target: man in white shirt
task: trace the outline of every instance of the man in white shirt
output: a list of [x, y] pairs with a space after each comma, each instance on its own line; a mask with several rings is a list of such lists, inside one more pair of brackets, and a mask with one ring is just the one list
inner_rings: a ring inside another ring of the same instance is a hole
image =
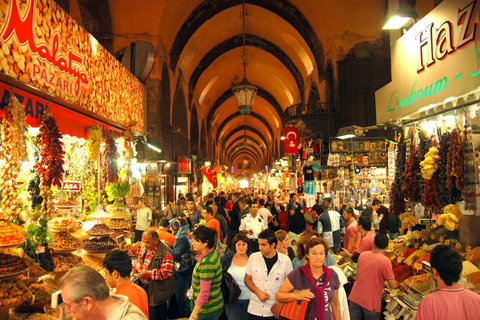
[[264, 199], [260, 199], [259, 201], [259, 205], [258, 214], [262, 216], [265, 221], [266, 221], [267, 225], [273, 220], [273, 216], [271, 212], [266, 208], [265, 207], [265, 201]]
[[266, 222], [261, 215], [258, 214], [259, 209], [258, 207], [258, 203], [252, 203], [250, 206], [250, 212], [245, 214], [242, 218], [240, 226], [238, 231], [248, 231], [247, 235], [251, 241], [252, 245], [251, 246], [251, 251], [256, 252], [259, 250], [258, 235], [264, 230], [268, 228], [268, 226]]
[[276, 320], [270, 310], [275, 302], [275, 294], [283, 283], [286, 277], [293, 269], [291, 261], [285, 254], [279, 253], [276, 250], [277, 239], [275, 233], [268, 229], [261, 232], [258, 236], [259, 246], [260, 252], [253, 253], [249, 258], [245, 273], [245, 284], [252, 292], [248, 308], [249, 320]]
[[150, 208], [146, 207], [144, 198], [138, 198], [138, 204], [134, 208], [133, 219], [131, 220], [136, 220], [135, 233], [135, 242], [141, 241], [143, 232], [149, 229], [152, 221], [152, 212]]

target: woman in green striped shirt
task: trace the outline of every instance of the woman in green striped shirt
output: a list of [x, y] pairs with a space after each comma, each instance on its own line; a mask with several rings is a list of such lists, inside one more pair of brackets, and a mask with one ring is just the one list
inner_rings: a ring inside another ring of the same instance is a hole
[[224, 302], [221, 289], [222, 273], [222, 268], [220, 256], [214, 249], [217, 238], [216, 231], [204, 226], [198, 226], [193, 233], [193, 241], [192, 246], [194, 251], [198, 254], [197, 263], [194, 269], [192, 278], [193, 300], [191, 299], [192, 313], [189, 319], [194, 320], [200, 319], [207, 320], [217, 320], [223, 309]]

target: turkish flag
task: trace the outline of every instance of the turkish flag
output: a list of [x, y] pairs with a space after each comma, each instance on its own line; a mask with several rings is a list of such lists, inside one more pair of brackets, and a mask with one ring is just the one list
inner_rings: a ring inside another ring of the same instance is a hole
[[216, 189], [218, 185], [217, 174], [215, 173], [213, 173], [211, 183], [214, 189]]
[[213, 174], [212, 170], [210, 166], [205, 166], [201, 168], [201, 172], [202, 171], [204, 175], [211, 184], [212, 182], [212, 178]]
[[285, 138], [284, 143], [284, 153], [287, 154], [297, 154], [298, 152], [298, 146], [299, 142], [300, 134], [299, 130], [296, 127], [292, 126], [287, 126], [287, 127], [283, 129], [283, 134]]

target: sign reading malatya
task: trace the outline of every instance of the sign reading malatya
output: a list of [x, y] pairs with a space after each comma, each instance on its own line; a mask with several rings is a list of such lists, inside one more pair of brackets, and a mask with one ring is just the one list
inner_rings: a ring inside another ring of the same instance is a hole
[[134, 129], [143, 133], [143, 97], [144, 91], [143, 84], [130, 73], [87, 32], [82, 28], [52, 0], [0, 0], [0, 71], [6, 74], [96, 113], [124, 125], [128, 125], [130, 121], [136, 121]]

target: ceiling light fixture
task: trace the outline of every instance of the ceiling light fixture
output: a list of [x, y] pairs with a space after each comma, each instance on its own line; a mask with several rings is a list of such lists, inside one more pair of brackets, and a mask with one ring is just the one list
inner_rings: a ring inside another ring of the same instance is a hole
[[243, 23], [243, 71], [244, 73], [242, 81], [235, 85], [232, 81], [232, 91], [238, 103], [240, 112], [244, 115], [248, 115], [251, 111], [252, 107], [258, 88], [254, 85], [249, 82], [246, 77], [246, 47], [245, 24], [245, 2], [242, 3], [243, 9], [243, 15], [242, 13]]

